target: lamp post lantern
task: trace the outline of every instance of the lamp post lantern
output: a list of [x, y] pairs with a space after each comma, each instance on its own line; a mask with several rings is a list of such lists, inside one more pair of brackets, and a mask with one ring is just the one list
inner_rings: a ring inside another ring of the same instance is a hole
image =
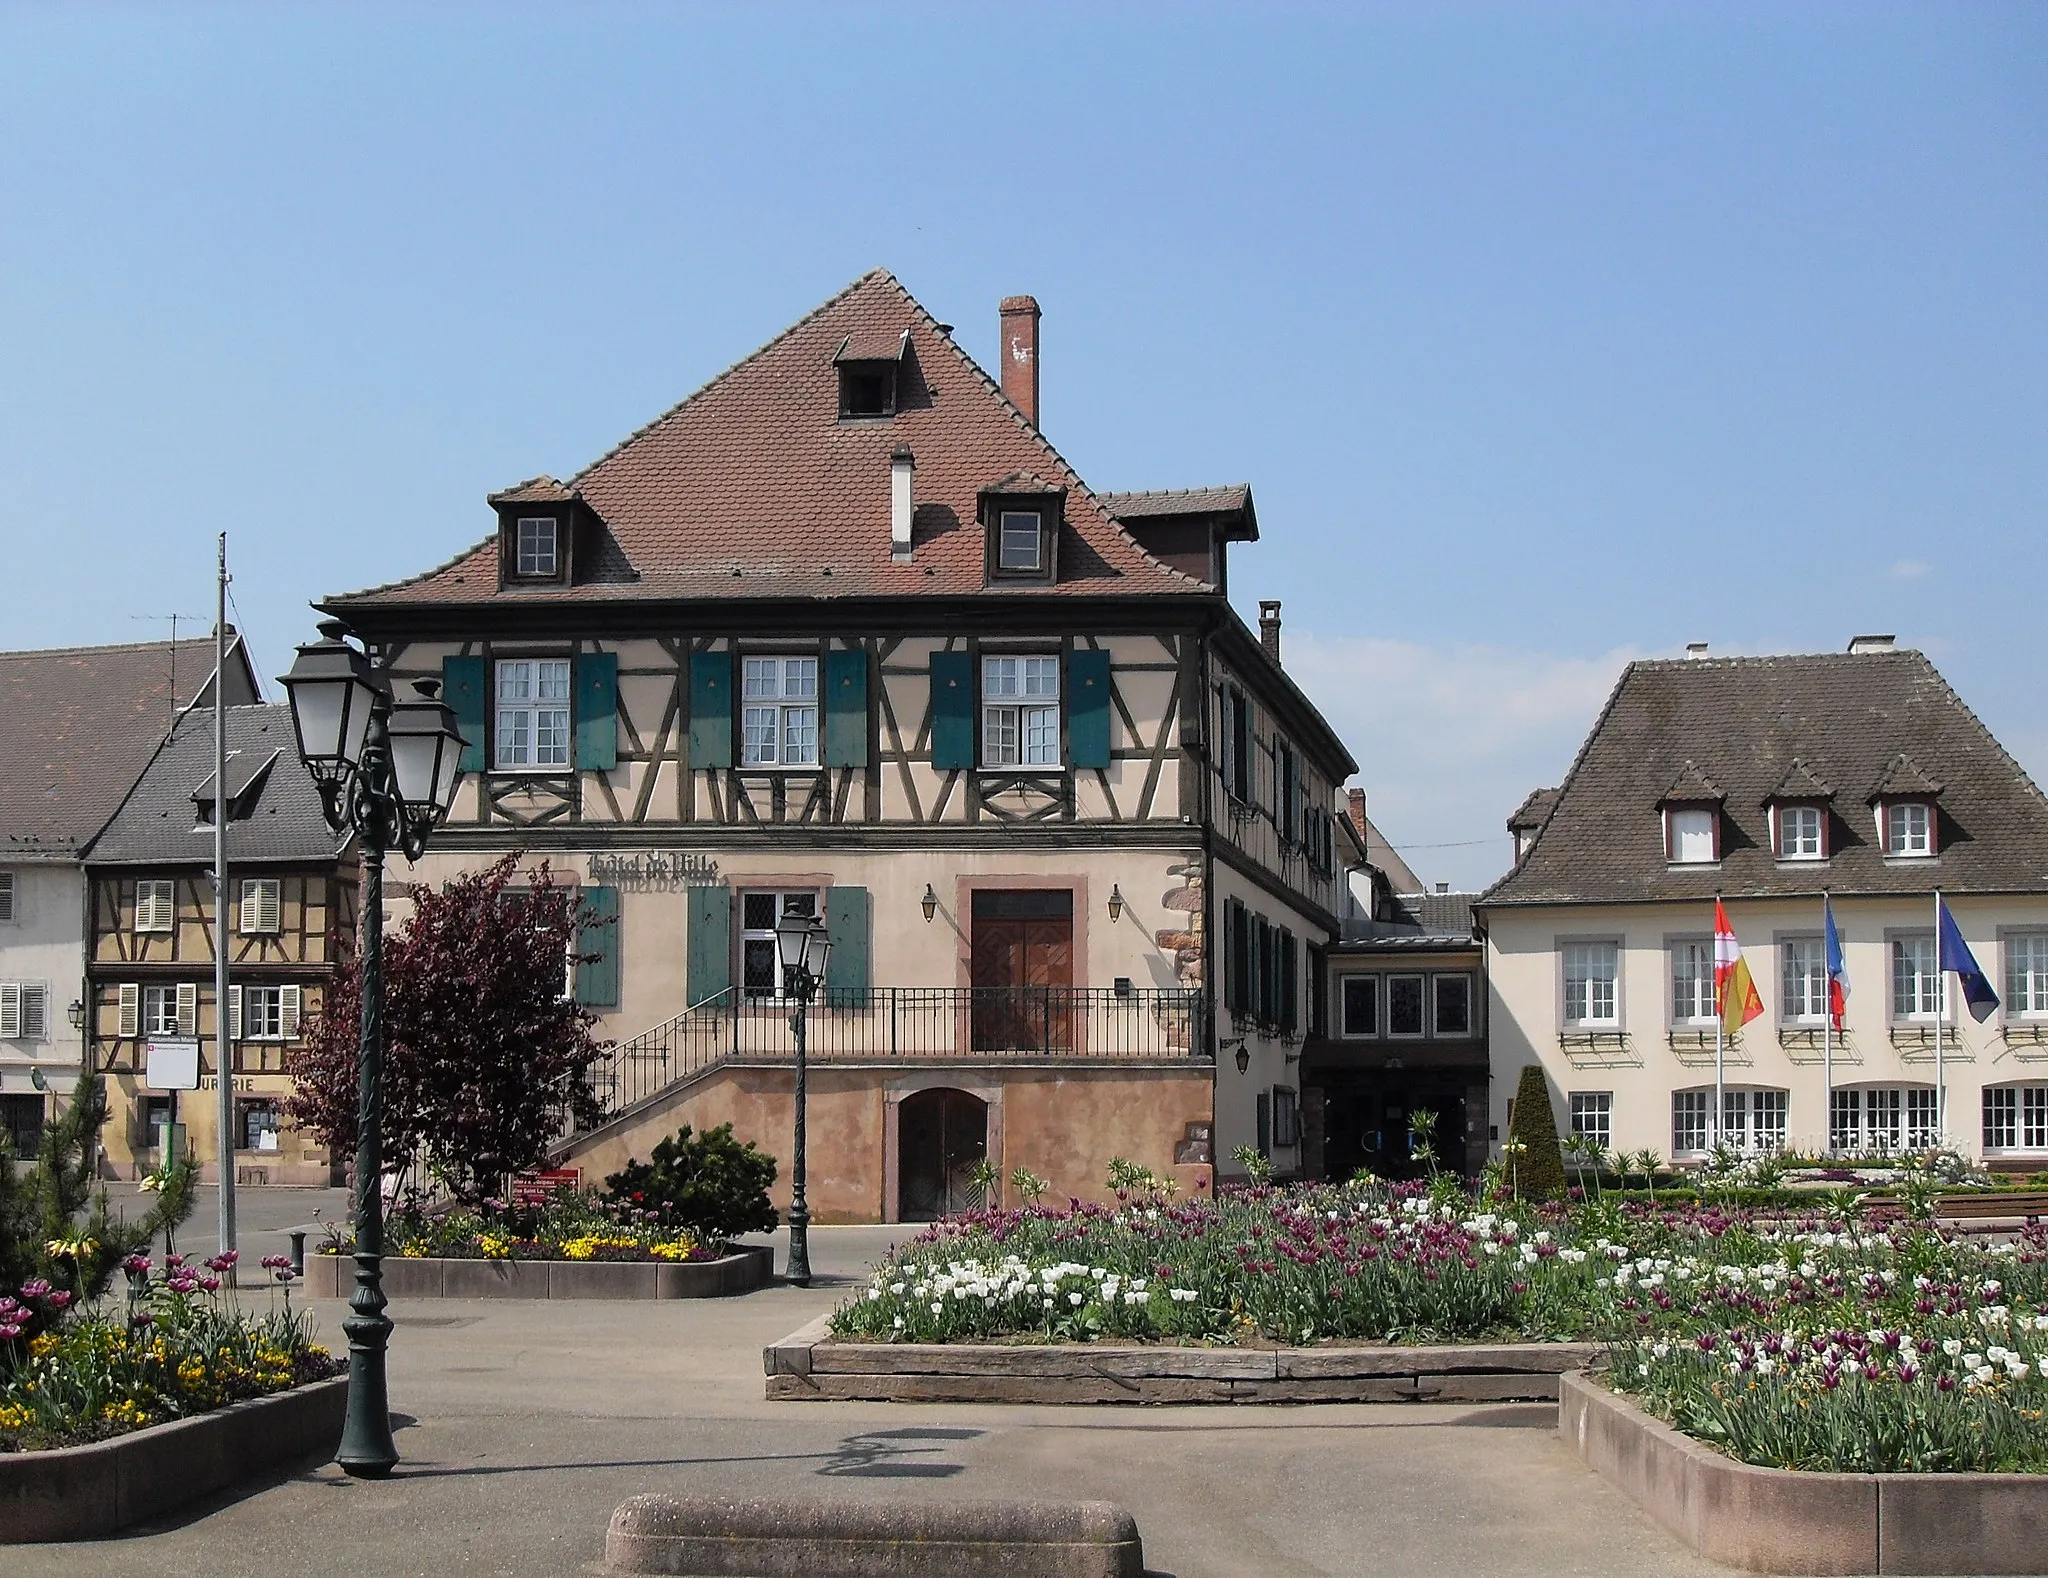
[[463, 744], [453, 711], [437, 698], [437, 682], [414, 681], [415, 699], [393, 700], [365, 653], [343, 640], [346, 625], [331, 620], [321, 624], [321, 641], [300, 647], [292, 669], [282, 680], [289, 696], [300, 753], [319, 790], [326, 821], [338, 831], [352, 831], [361, 841], [362, 861], [358, 1135], [354, 1202], [356, 1283], [344, 1329], [351, 1346], [346, 1419], [338, 1461], [351, 1476], [376, 1479], [388, 1475], [399, 1459], [389, 1422], [385, 1361], [391, 1326], [381, 1285], [383, 1231], [381, 1126], [383, 1101], [382, 892], [384, 855], [395, 848], [415, 861], [453, 803]]
[[791, 1206], [788, 1214], [789, 1240], [785, 1271], [786, 1280], [799, 1287], [808, 1287], [812, 1278], [808, 1258], [808, 1210], [806, 1194], [807, 1023], [808, 1007], [824, 974], [832, 945], [829, 929], [814, 917], [791, 912], [781, 915], [776, 928], [776, 941], [785, 990], [796, 1004], [790, 1017], [795, 1053], [794, 1121]]

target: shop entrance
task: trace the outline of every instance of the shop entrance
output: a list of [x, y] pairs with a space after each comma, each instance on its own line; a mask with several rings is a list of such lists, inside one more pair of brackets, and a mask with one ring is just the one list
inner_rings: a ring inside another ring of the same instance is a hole
[[1324, 1177], [1342, 1182], [1364, 1167], [1382, 1178], [1403, 1179], [1428, 1176], [1430, 1164], [1418, 1151], [1419, 1139], [1412, 1126], [1416, 1113], [1434, 1114], [1434, 1134], [1431, 1141], [1437, 1169], [1458, 1174], [1465, 1169], [1467, 1146], [1466, 1074], [1462, 1071], [1420, 1070], [1332, 1071], [1324, 1077]]
[[966, 1091], [942, 1087], [915, 1092], [900, 1103], [898, 1117], [899, 1175], [899, 1217], [905, 1221], [929, 1221], [980, 1205], [969, 1176], [987, 1155], [988, 1111], [986, 1103]]

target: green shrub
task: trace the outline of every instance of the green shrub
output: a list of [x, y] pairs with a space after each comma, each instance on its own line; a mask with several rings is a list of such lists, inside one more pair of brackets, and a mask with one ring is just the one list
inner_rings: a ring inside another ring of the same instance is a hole
[[1528, 1064], [1522, 1071], [1508, 1134], [1511, 1176], [1519, 1194], [1532, 1199], [1552, 1199], [1564, 1194], [1566, 1185], [1562, 1154], [1547, 1082], [1540, 1064]]
[[752, 1144], [737, 1141], [728, 1122], [697, 1137], [688, 1124], [654, 1147], [650, 1162], [629, 1161], [625, 1168], [605, 1180], [605, 1194], [620, 1207], [646, 1213], [646, 1219], [661, 1226], [687, 1228], [707, 1243], [732, 1238], [744, 1233], [773, 1230], [780, 1221], [767, 1193], [777, 1174], [776, 1160]]

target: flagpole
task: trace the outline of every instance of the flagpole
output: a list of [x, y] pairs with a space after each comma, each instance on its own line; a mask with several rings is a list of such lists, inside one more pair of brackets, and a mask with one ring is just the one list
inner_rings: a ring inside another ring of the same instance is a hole
[[1945, 1143], [1946, 1132], [1944, 1021], [1945, 1014], [1947, 969], [1943, 958], [1941, 917], [1942, 913], [1941, 895], [1938, 888], [1934, 892], [1937, 977], [1935, 1032], [1935, 1061], [1937, 1108], [1937, 1143]]
[[[1719, 947], [1717, 939], [1714, 955], [1715, 960], [1716, 1058], [1715, 1104], [1710, 1133], [1713, 1146], [1717, 1148], [1721, 1144], [1725, 1113], [1725, 1006], [1720, 978]], [[1717, 922], [1722, 912], [1722, 896], [1717, 892], [1715, 901]]]
[[1824, 1069], [1823, 1140], [1825, 1154], [1833, 1155], [1832, 1117], [1832, 1045], [1834, 990], [1832, 961], [1829, 956], [1827, 939], [1833, 929], [1829, 891], [1823, 888], [1824, 917], [1823, 954], [1824, 984], [1823, 1002], [1824, 1038]]

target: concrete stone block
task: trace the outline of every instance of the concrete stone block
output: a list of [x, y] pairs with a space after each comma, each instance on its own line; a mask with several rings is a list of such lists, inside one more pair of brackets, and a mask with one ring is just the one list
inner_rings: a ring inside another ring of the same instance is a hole
[[818, 1317], [779, 1341], [763, 1349], [764, 1372], [769, 1375], [784, 1374], [811, 1374], [814, 1346], [829, 1334], [831, 1317], [827, 1314]]
[[651, 1299], [657, 1296], [657, 1273], [660, 1268], [649, 1262], [558, 1261], [529, 1263], [528, 1274], [545, 1272], [545, 1291], [524, 1295], [562, 1300], [602, 1299], [606, 1300]]
[[864, 1578], [881, 1572], [908, 1578], [1143, 1578], [1141, 1537], [1129, 1512], [1108, 1503], [846, 1501], [834, 1499], [641, 1496], [617, 1508], [606, 1534], [606, 1562], [613, 1572], [692, 1575], [696, 1578]]
[[2013, 1474], [1888, 1474], [1875, 1477], [1877, 1483], [1879, 1544], [1876, 1571], [1885, 1574], [2027, 1574], [2048, 1570], [2048, 1476]]
[[1790, 1472], [1742, 1464], [1690, 1442], [1693, 1459], [1700, 1554], [1739, 1568], [1785, 1574], [1852, 1575], [1879, 1572], [1877, 1486], [1873, 1476]]

